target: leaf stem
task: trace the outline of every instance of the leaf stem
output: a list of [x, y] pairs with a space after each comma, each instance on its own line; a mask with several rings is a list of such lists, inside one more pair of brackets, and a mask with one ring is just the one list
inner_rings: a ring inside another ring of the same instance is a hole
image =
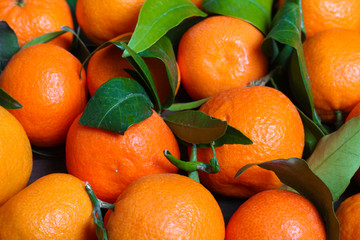
[[96, 226], [96, 232], [98, 240], [108, 240], [107, 233], [103, 223], [102, 213], [101, 212], [101, 207], [106, 208], [113, 210], [114, 210], [114, 205], [109, 203], [104, 202], [98, 199], [92, 189], [89, 183], [85, 183], [85, 188], [88, 194], [93, 206], [92, 217], [93, 215], [93, 220]]
[[335, 128], [336, 130], [340, 128], [343, 123], [343, 112], [340, 110], [336, 110], [334, 111], [336, 119], [335, 122]]
[[[191, 153], [190, 157], [189, 162], [196, 163], [197, 161], [197, 148], [196, 144], [193, 144], [191, 151]], [[188, 173], [189, 178], [190, 178], [198, 182], [200, 182], [199, 175], [197, 169], [194, 171], [192, 171]]]

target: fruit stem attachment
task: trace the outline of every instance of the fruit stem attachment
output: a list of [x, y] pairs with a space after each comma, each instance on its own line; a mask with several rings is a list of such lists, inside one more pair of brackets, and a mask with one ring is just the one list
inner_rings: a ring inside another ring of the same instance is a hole
[[334, 111], [336, 119], [335, 122], [335, 128], [336, 130], [340, 128], [343, 123], [343, 112], [340, 110], [336, 110]]
[[16, 3], [18, 6], [22, 8], [25, 4], [25, 0], [17, 0]]
[[189, 177], [194, 180], [200, 182], [199, 178], [198, 171], [199, 170], [209, 173], [216, 173], [220, 171], [220, 167], [218, 163], [218, 161], [215, 155], [215, 150], [214, 146], [215, 144], [213, 141], [210, 145], [213, 151], [213, 156], [210, 160], [210, 164], [197, 161], [197, 147], [194, 143], [191, 152], [189, 161], [185, 161], [178, 159], [171, 154], [169, 150], [164, 150], [164, 154], [167, 159], [174, 165], [180, 169], [181, 169], [187, 172]]
[[[191, 151], [189, 162], [194, 163], [198, 162], [197, 161], [197, 148], [196, 144], [193, 144]], [[189, 178], [190, 178], [198, 182], [200, 182], [199, 175], [197, 170], [189, 172], [188, 173]]]
[[107, 232], [104, 226], [103, 221], [101, 210], [101, 208], [105, 208], [113, 210], [115, 206], [112, 204], [104, 202], [98, 199], [92, 189], [89, 183], [85, 183], [85, 188], [88, 194], [93, 206], [92, 217], [93, 215], [93, 220], [95, 224], [96, 228], [96, 232], [98, 240], [108, 240], [107, 233]]

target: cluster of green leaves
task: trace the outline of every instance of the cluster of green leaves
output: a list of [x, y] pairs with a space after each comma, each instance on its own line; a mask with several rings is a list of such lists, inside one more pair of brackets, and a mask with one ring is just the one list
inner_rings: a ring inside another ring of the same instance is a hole
[[[90, 54], [87, 47], [73, 30], [65, 27], [60, 31], [43, 35], [29, 43], [25, 47], [38, 43], [46, 42], [66, 32], [71, 32], [76, 36], [72, 50], [85, 66], [88, 61], [95, 52], [109, 45], [113, 45], [123, 50], [123, 57], [129, 61], [134, 70], [126, 69], [131, 78], [115, 78], [102, 85], [90, 100], [80, 120], [82, 124], [122, 134], [132, 125], [146, 119], [155, 111], [163, 115], [165, 121], [181, 142], [198, 147], [216, 147], [226, 144], [252, 144], [251, 140], [227, 123], [195, 110], [209, 99], [190, 102], [175, 103], [175, 91], [178, 80], [175, 52], [179, 39], [186, 30], [209, 15], [220, 14], [240, 18], [254, 25], [266, 36], [261, 49], [270, 61], [270, 67], [273, 71], [271, 84], [288, 96], [297, 106], [305, 128], [305, 151], [303, 157], [309, 159], [280, 159], [258, 164], [258, 166], [275, 172], [288, 189], [294, 190], [305, 196], [313, 202], [320, 212], [326, 224], [328, 239], [339, 239], [339, 227], [333, 208], [333, 202], [338, 200], [349, 184], [351, 178], [360, 165], [360, 118], [355, 118], [330, 135], [327, 129], [321, 122], [314, 108], [312, 93], [303, 53], [302, 44], [305, 37], [300, 0], [287, 0], [284, 6], [278, 11], [274, 8], [276, 2], [265, 0], [203, 0], [203, 6], [200, 11], [190, 0], [146, 0], [141, 10], [136, 28], [132, 36], [118, 39], [104, 43]], [[165, 102], [161, 103], [155, 87], [153, 78], [143, 58], [158, 58], [163, 62], [166, 68], [171, 91]], [[0, 71], [2, 71], [13, 54], [20, 50], [15, 34], [5, 22], [0, 21]], [[22, 106], [0, 89], [0, 104], [8, 108], [18, 108]], [[68, 0], [73, 12], [76, 4], [76, 0]], [[241, 169], [237, 175], [249, 168], [252, 164]]]

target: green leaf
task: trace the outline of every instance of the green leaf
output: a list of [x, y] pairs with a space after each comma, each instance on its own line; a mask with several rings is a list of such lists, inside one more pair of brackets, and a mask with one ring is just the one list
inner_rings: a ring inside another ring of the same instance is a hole
[[203, 0], [203, 7], [204, 11], [218, 14], [230, 16], [242, 19], [252, 24], [260, 30], [265, 35], [268, 31], [270, 26], [271, 20], [271, 13], [273, 1], [271, 0], [217, 0]]
[[164, 119], [167, 124], [176, 136], [180, 139], [188, 143], [194, 144], [209, 143], [221, 137], [225, 134], [227, 126], [227, 122], [211, 117], [203, 112], [197, 111], [189, 110], [187, 111], [177, 112], [164, 117]]
[[[242, 144], [244, 145], [253, 144], [252, 140], [243, 134], [242, 132], [235, 128], [229, 125], [228, 126], [224, 135], [220, 138], [215, 141], [214, 147], [219, 147], [225, 144]], [[210, 147], [210, 144], [199, 144], [198, 147], [201, 148], [206, 148]]]
[[[169, 31], [171, 29], [187, 18], [197, 16], [206, 16], [206, 14], [199, 9], [189, 0], [146, 0], [143, 5], [140, 12], [137, 24], [132, 37], [129, 43], [129, 47], [138, 53], [150, 47]], [[124, 55], [127, 56], [127, 51]]]
[[317, 145], [313, 153], [307, 161], [312, 170], [324, 181], [329, 188], [336, 202], [349, 184], [352, 177], [360, 165], [360, 117], [356, 117], [347, 122], [339, 129], [331, 134], [324, 136]]
[[169, 107], [165, 109], [167, 110], [170, 111], [178, 111], [194, 109], [199, 107], [210, 99], [210, 97], [208, 98], [206, 98], [195, 101], [183, 103], [179, 103], [173, 104]]
[[178, 73], [176, 59], [174, 51], [170, 39], [165, 36], [161, 37], [156, 43], [149, 48], [144, 51], [138, 54], [143, 57], [148, 57], [157, 58], [162, 61], [165, 65], [170, 86], [171, 90], [170, 93], [165, 101], [162, 105], [163, 108], [169, 107], [174, 101], [175, 97], [175, 92], [179, 81], [178, 77]]
[[116, 46], [114, 43], [120, 44], [120, 42], [128, 42], [130, 40], [131, 36], [132, 35], [126, 35], [119, 38], [115, 39], [112, 41], [108, 41], [104, 43], [99, 46], [92, 52], [88, 55], [86, 59], [84, 59], [82, 66], [82, 68], [84, 68], [92, 56], [98, 51], [112, 44], [114, 44]]
[[23, 49], [33, 45], [42, 43], [46, 43], [58, 37], [67, 32], [68, 31], [60, 30], [62, 31], [58, 31], [47, 33], [46, 33], [35, 38], [25, 44], [21, 49]]
[[23, 108], [23, 106], [2, 89], [0, 87], [0, 106], [1, 106], [7, 109], [16, 109]]
[[0, 74], [5, 67], [12, 56], [19, 50], [19, 46], [17, 37], [15, 33], [6, 22], [1, 20], [0, 23]]
[[[291, 92], [296, 102], [296, 104], [300, 106], [301, 110], [305, 113], [320, 127], [322, 127], [320, 120], [314, 108], [313, 98], [311, 88], [310, 82], [306, 67], [302, 44], [302, 22], [301, 5], [299, 0], [288, 0], [284, 6], [277, 13], [274, 18], [271, 26], [271, 30], [267, 36], [262, 46], [262, 51], [274, 61], [272, 62], [284, 64], [283, 68], [288, 70], [289, 76], [289, 85], [291, 89]], [[285, 64], [290, 61], [290, 66], [286, 65]], [[291, 52], [289, 46], [294, 50]]]
[[141, 82], [140, 82], [144, 88], [148, 93], [150, 95], [151, 99], [155, 106], [155, 109], [159, 112], [161, 112], [161, 105], [159, 97], [157, 93], [157, 92], [153, 78], [150, 71], [145, 62], [140, 55], [133, 51], [126, 43], [122, 42], [113, 42], [113, 44], [120, 48], [124, 51], [126, 50], [129, 54], [129, 57], [126, 57], [126, 58], [141, 78]]
[[332, 195], [328, 188], [322, 180], [312, 172], [307, 163], [303, 159], [293, 158], [289, 159], [282, 159], [274, 160], [257, 164], [249, 164], [240, 169], [235, 177], [237, 177], [246, 170], [251, 167], [256, 165], [267, 170], [271, 170], [277, 175], [281, 182], [294, 189], [313, 203], [322, 217], [325, 223], [327, 239], [330, 240], [340, 240], [340, 227], [338, 221], [334, 212]]
[[33, 39], [24, 45], [21, 49], [37, 44], [44, 43], [46, 43], [60, 36], [65, 33], [69, 32], [73, 34], [76, 38], [77, 40], [76, 49], [75, 49], [78, 54], [77, 55], [80, 61], [84, 61], [90, 54], [90, 53], [86, 46], [77, 33], [71, 28], [67, 26], [62, 26], [61, 29], [63, 30], [43, 34]]
[[112, 132], [123, 134], [130, 126], [146, 119], [153, 114], [152, 108], [152, 104], [146, 93], [139, 83], [132, 79], [120, 77], [111, 79], [99, 87], [99, 88], [88, 103], [80, 119], [79, 123], [88, 126], [98, 128]]
[[298, 109], [299, 112], [304, 126], [305, 136], [305, 145], [304, 149], [303, 158], [305, 158], [309, 157], [314, 150], [318, 142], [321, 138], [325, 136], [325, 133], [309, 118], [300, 110]]
[[[219, 119], [214, 118], [200, 111], [188, 110], [171, 114], [163, 118], [167, 124], [176, 136], [183, 141], [187, 143], [194, 144], [209, 144], [215, 140], [215, 146], [218, 146], [217, 141], [218, 139], [222, 139], [226, 133], [230, 132], [234, 134], [235, 132], [226, 122]], [[237, 143], [248, 144], [252, 144], [251, 140], [241, 133], [241, 132], [237, 130], [237, 138], [232, 138], [240, 141]], [[202, 147], [208, 147], [208, 145]]]

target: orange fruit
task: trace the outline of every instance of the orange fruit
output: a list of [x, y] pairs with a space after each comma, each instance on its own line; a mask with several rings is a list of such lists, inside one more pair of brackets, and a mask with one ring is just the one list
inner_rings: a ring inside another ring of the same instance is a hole
[[168, 161], [162, 152], [167, 149], [175, 156], [180, 157], [178, 144], [173, 134], [166, 124], [158, 114], [154, 112], [152, 116], [141, 122], [133, 125], [122, 135], [78, 124], [80, 116], [77, 117], [69, 130], [66, 143], [66, 165], [69, 173], [85, 181], [89, 182], [98, 198], [108, 202], [114, 202], [124, 189], [133, 181], [145, 175], [159, 173], [169, 172], [174, 173], [178, 169]]
[[0, 173], [0, 206], [27, 185], [32, 169], [32, 154], [29, 140], [23, 128], [16, 118], [10, 114], [7, 110], [0, 106], [0, 117], [1, 121], [0, 126], [0, 166], [1, 164]]
[[[98, 51], [90, 58], [87, 69], [87, 83], [90, 94], [92, 97], [96, 91], [102, 84], [115, 77], [124, 77], [133, 78], [123, 69], [129, 69], [134, 70], [130, 63], [124, 58], [122, 58], [123, 51], [119, 48], [114, 45], [110, 45]], [[160, 59], [154, 58], [143, 58], [148, 66], [151, 73], [153, 77], [154, 83], [158, 93], [161, 103], [165, 102], [166, 99], [171, 90], [167, 74], [165, 65]], [[131, 33], [127, 33], [115, 38], [114, 40], [122, 38], [127, 36], [130, 38]], [[180, 85], [180, 74], [178, 70], [178, 83], [176, 93]]]
[[80, 72], [81, 64], [78, 59], [64, 49], [55, 45], [47, 44], [37, 44], [24, 49], [14, 55], [8, 63], [0, 77], [0, 87], [21, 103], [24, 108], [10, 111], [19, 121], [23, 126], [32, 144], [39, 146], [54, 146], [63, 144], [66, 138], [67, 131], [73, 120], [85, 107], [87, 99], [86, 81], [84, 71], [80, 79]]
[[96, 240], [95, 226], [92, 217], [92, 204], [85, 189], [85, 184], [78, 179], [68, 174], [57, 173], [44, 176], [33, 183], [14, 196], [0, 207], [0, 239], [14, 240], [31, 239], [37, 239], [68, 240], [72, 239], [83, 240]]
[[325, 122], [331, 122], [335, 120], [335, 116], [334, 111], [343, 111], [346, 115], [360, 100], [360, 46], [356, 43], [360, 41], [360, 32], [342, 29], [332, 29], [321, 32], [306, 40], [303, 45], [305, 60], [311, 84], [314, 101], [314, 106], [321, 118]]
[[235, 240], [239, 239], [246, 240], [261, 239], [276, 240], [280, 239], [315, 240], [326, 239], [325, 227], [320, 215], [314, 205], [304, 197], [296, 193], [284, 190], [267, 190], [253, 196], [241, 205], [231, 217], [226, 228], [226, 240]]
[[359, 224], [360, 208], [360, 194], [358, 193], [354, 195], [347, 198], [341, 203], [339, 207], [336, 211], [336, 215], [340, 224], [340, 236], [341, 240], [356, 240], [360, 234]]
[[[227, 144], [216, 148], [216, 154], [221, 170], [216, 174], [208, 174], [200, 171], [200, 179], [203, 184], [213, 191], [225, 195], [239, 197], [249, 197], [261, 191], [280, 187], [282, 184], [272, 171], [265, 170], [256, 166], [249, 169], [235, 179], [234, 177], [239, 169], [247, 164], [256, 163], [278, 159], [285, 159], [294, 157], [301, 158], [304, 146], [304, 129], [300, 116], [292, 102], [281, 92], [273, 88], [257, 86], [259, 87], [240, 87], [227, 90], [220, 93], [212, 97], [208, 102], [201, 106], [199, 110], [213, 117], [229, 122], [228, 124], [240, 130], [253, 141], [253, 145]], [[202, 162], [209, 162], [213, 155], [211, 148], [205, 149], [198, 149], [197, 159]]]
[[[34, 38], [49, 32], [59, 31], [61, 26], [67, 26], [73, 29], [73, 20], [70, 9], [66, 1], [67, 0], [58, 0], [54, 1], [50, 0], [1, 0], [0, 5], [0, 20], [5, 20], [14, 31], [18, 39], [21, 48], [22, 46]], [[68, 49], [69, 49], [72, 43], [73, 37], [71, 33], [66, 33], [49, 42]]]
[[182, 37], [179, 44], [178, 53], [178, 62], [183, 86], [192, 99], [196, 100], [212, 96], [224, 90], [249, 84], [251, 80], [256, 80], [262, 77], [267, 73], [268, 67], [268, 62], [261, 50], [261, 44], [265, 38], [259, 30], [249, 23], [243, 20], [226, 16], [214, 16], [206, 19], [191, 27]]
[[[343, 29], [349, 29], [353, 30], [360, 31], [360, 0], [302, 0], [301, 2], [304, 24], [307, 38], [308, 38], [319, 32], [330, 29], [340, 28]], [[286, 0], [279, 0], [279, 8], [283, 6]]]
[[[137, 23], [139, 13], [141, 8], [145, 1], [146, 0], [78, 0], [76, 6], [76, 18], [81, 28], [87, 37], [95, 44], [101, 44], [119, 35], [129, 32], [133, 32]], [[203, 0], [194, 0], [197, 6], [201, 6]]]
[[225, 235], [225, 228], [223, 216], [220, 208], [215, 199], [209, 191], [199, 183], [185, 176], [174, 174], [156, 174], [143, 177], [129, 185], [124, 192], [120, 195], [115, 204], [115, 210], [110, 215], [106, 227], [108, 231], [109, 239], [115, 240], [130, 239], [134, 240], [141, 239], [165, 239], [170, 240], [174, 239], [219, 240], [223, 240]]

